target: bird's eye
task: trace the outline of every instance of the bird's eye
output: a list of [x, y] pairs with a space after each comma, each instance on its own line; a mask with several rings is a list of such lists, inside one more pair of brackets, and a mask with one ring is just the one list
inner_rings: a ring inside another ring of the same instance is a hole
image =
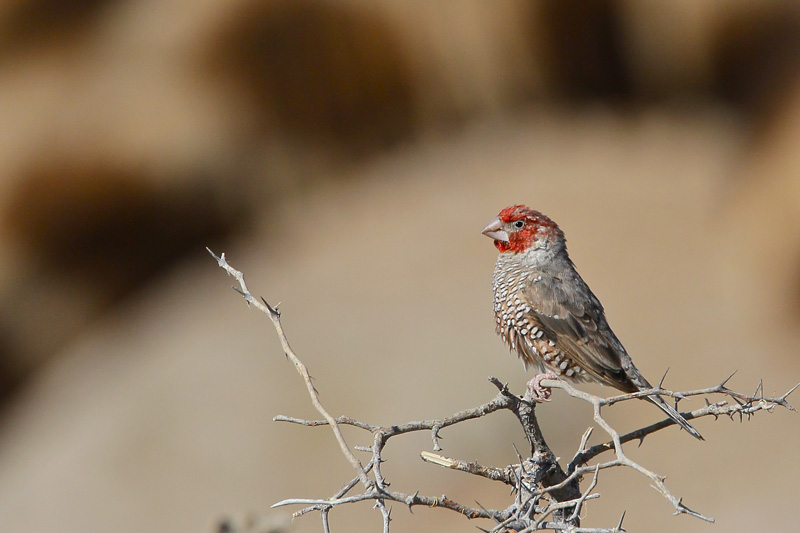
[[518, 220], [512, 223], [512, 225], [517, 229], [520, 229], [524, 227], [525, 225], [525, 221], [523, 220]]

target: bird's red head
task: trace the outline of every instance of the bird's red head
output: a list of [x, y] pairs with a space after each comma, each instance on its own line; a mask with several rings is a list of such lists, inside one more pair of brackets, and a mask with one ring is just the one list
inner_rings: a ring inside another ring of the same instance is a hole
[[543, 239], [554, 241], [563, 238], [563, 233], [554, 221], [543, 214], [524, 205], [513, 205], [504, 209], [483, 229], [482, 233], [493, 239], [496, 247], [500, 252], [509, 252], [518, 253], [526, 251], [536, 242]]

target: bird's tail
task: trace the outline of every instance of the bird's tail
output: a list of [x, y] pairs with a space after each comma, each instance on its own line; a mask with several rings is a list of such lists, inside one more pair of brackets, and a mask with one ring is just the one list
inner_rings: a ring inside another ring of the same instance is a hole
[[660, 396], [647, 396], [647, 399], [656, 405], [670, 417], [676, 423], [694, 437], [700, 440], [704, 440], [700, 433], [687, 422], [680, 413], [670, 405]]

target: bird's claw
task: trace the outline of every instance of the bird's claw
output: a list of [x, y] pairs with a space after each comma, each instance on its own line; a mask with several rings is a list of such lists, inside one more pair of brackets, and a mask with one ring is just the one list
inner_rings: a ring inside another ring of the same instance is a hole
[[551, 372], [537, 374], [528, 382], [527, 387], [531, 394], [531, 400], [538, 403], [550, 401], [551, 388], [542, 386], [541, 381], [548, 379], [557, 380], [558, 376]]

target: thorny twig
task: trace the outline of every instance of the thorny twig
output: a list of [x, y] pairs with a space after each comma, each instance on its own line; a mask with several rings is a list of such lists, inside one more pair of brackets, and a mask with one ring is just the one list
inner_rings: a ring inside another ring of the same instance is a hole
[[[447, 508], [470, 518], [493, 519], [496, 524], [492, 532], [513, 530], [523, 532], [545, 529], [575, 533], [621, 533], [624, 513], [616, 527], [608, 529], [581, 528], [579, 516], [585, 502], [600, 496], [592, 492], [597, 484], [600, 471], [612, 467], [629, 467], [650, 479], [654, 487], [674, 506], [676, 514], [687, 514], [710, 522], [714, 519], [691, 510], [669, 491], [664, 482], [665, 478], [633, 461], [624, 453], [622, 444], [632, 441], [642, 442], [645, 437], [674, 424], [669, 418], [623, 435], [619, 434], [601, 415], [602, 407], [654, 394], [675, 398], [676, 404], [687, 397], [721, 394], [733, 400], [710, 403], [707, 398], [704, 407], [682, 414], [688, 420], [709, 416], [738, 416], [741, 420], [763, 410], [771, 411], [778, 406], [794, 411], [787, 399], [800, 383], [778, 398], [765, 397], [761, 382], [752, 395], [736, 392], [725, 386], [733, 374], [714, 387], [680, 392], [663, 389], [663, 378], [657, 387], [646, 391], [603, 398], [586, 393], [561, 380], [543, 380], [542, 385], [563, 390], [569, 395], [587, 402], [593, 406], [594, 421], [609, 435], [610, 440], [587, 448], [592, 428], [587, 430], [565, 472], [546, 443], [536, 421], [535, 404], [512, 393], [496, 378], [489, 378], [499, 391], [491, 401], [474, 408], [464, 410], [442, 419], [416, 421], [390, 426], [377, 426], [345, 416], [334, 417], [322, 406], [307, 369], [291, 348], [282, 327], [278, 309], [254, 298], [247, 288], [243, 274], [229, 265], [224, 254], [218, 256], [208, 250], [220, 266], [239, 282], [237, 290], [247, 302], [269, 316], [280, 339], [284, 352], [302, 377], [313, 405], [322, 416], [323, 420], [308, 420], [279, 415], [273, 420], [308, 426], [330, 426], [343, 454], [357, 474], [329, 499], [286, 499], [272, 506], [305, 505], [293, 514], [294, 518], [315, 510], [320, 512], [325, 533], [330, 531], [328, 514], [336, 506], [373, 499], [383, 518], [383, 532], [388, 533], [391, 516], [386, 500], [404, 503], [409, 509], [418, 505]], [[420, 455], [424, 461], [507, 484], [516, 495], [514, 504], [503, 510], [468, 507], [450, 499], [445, 495], [434, 497], [391, 490], [380, 469], [382, 452], [389, 438], [416, 431], [430, 431], [434, 453], [440, 451], [439, 432], [446, 427], [490, 414], [499, 410], [510, 410], [519, 418], [531, 446], [531, 458], [503, 468], [485, 466], [424, 451]], [[357, 459], [344, 439], [340, 425], [349, 425], [370, 432], [373, 436], [373, 446], [355, 448], [373, 454], [366, 466]], [[614, 450], [615, 459], [590, 465], [589, 461], [606, 452]], [[580, 492], [579, 484], [584, 475], [593, 474], [590, 487]], [[347, 495], [359, 482], [365, 488], [361, 494]], [[541, 497], [549, 500], [544, 508], [537, 507]], [[551, 514], [556, 521], [544, 521]]]
[[[217, 257], [210, 249], [206, 248], [209, 253], [216, 259], [219, 266], [236, 279], [240, 287], [237, 291], [244, 297], [246, 302], [268, 315], [272, 322], [280, 339], [285, 355], [292, 362], [304, 381], [313, 405], [331, 426], [333, 432], [343, 454], [355, 469], [359, 480], [365, 488], [368, 493], [380, 492], [380, 488], [368, 476], [362, 464], [353, 454], [346, 442], [336, 421], [322, 406], [308, 370], [292, 349], [283, 330], [278, 309], [271, 307], [264, 299], [261, 303], [253, 297], [246, 285], [243, 273], [233, 268], [227, 263], [224, 253]], [[384, 533], [389, 533], [389, 511], [385, 506], [383, 500], [379, 498], [377, 504], [382, 513], [384, 524]], [[327, 514], [323, 512], [323, 522], [324, 528], [327, 532]]]

